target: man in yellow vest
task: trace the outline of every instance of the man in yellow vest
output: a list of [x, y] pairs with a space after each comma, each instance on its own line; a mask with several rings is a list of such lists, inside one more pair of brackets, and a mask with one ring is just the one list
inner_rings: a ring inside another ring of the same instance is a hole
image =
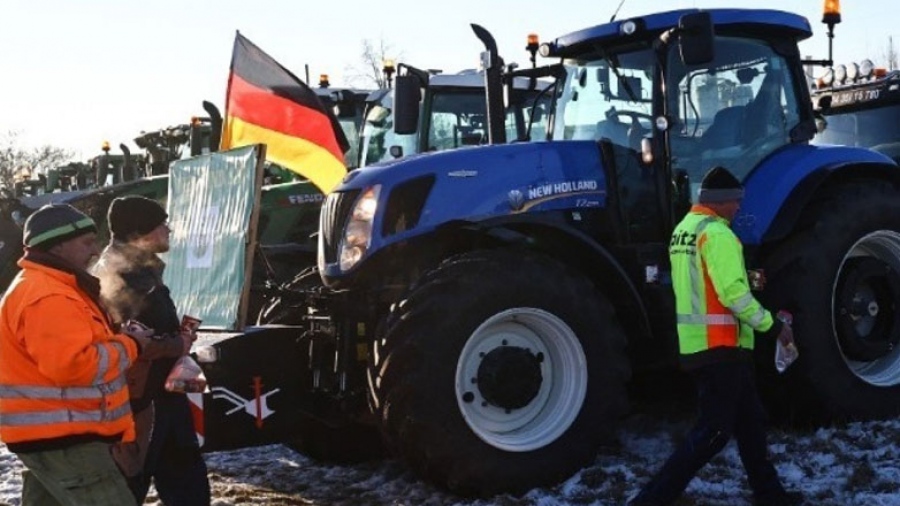
[[136, 503], [110, 452], [111, 444], [135, 438], [125, 371], [150, 341], [148, 337], [119, 334], [112, 328], [100, 302], [100, 283], [85, 271], [100, 252], [96, 242], [96, 226], [92, 219], [68, 205], [46, 205], [33, 213], [24, 224], [24, 256], [18, 263], [22, 270], [12, 282], [0, 303], [0, 438], [19, 458], [27, 469], [23, 473], [22, 506], [35, 506], [71, 504], [117, 506]]
[[657, 474], [629, 504], [636, 506], [665, 505], [673, 503], [681, 494], [696, 473], [734, 437], [754, 496], [754, 504], [762, 506], [785, 506], [803, 504], [800, 493], [785, 491], [767, 454], [765, 413], [755, 386], [753, 356], [754, 332], [765, 338], [776, 338], [786, 345], [793, 342], [793, 333], [789, 325], [778, 320], [752, 296], [745, 267], [741, 243], [729, 226], [739, 208], [744, 193], [740, 183], [726, 168], [714, 167], [702, 180], [697, 202], [673, 232], [669, 249], [676, 303], [676, 319], [682, 368], [691, 374], [697, 386], [699, 417], [694, 427]]

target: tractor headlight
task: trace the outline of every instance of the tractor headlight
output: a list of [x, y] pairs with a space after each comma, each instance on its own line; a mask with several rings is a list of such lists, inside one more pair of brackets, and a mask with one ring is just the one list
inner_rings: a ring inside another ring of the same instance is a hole
[[370, 246], [373, 228], [373, 223], [378, 205], [378, 199], [381, 186], [375, 185], [365, 190], [358, 199], [353, 209], [352, 214], [345, 227], [340, 249], [340, 267], [342, 271], [347, 271], [357, 264], [364, 256]]

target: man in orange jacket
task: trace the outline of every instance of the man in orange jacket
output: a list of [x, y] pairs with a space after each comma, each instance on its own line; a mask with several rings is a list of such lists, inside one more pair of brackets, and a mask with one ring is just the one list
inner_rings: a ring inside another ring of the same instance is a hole
[[125, 372], [148, 338], [115, 333], [99, 301], [99, 281], [85, 271], [99, 253], [94, 222], [87, 216], [68, 205], [47, 205], [32, 214], [24, 224], [24, 256], [17, 262], [21, 269], [0, 302], [0, 438], [24, 463], [22, 506], [63, 504], [118, 505], [135, 504], [133, 496], [110, 454], [112, 443], [134, 439], [134, 429]]

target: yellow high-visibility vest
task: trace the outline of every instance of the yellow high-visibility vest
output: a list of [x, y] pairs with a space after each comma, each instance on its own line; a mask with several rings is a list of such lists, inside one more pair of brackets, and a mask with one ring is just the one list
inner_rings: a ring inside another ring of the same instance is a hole
[[676, 303], [676, 317], [680, 354], [691, 355], [719, 347], [728, 347], [752, 350], [754, 346], [754, 331], [764, 332], [770, 329], [773, 323], [772, 315], [753, 296], [750, 290], [740, 241], [730, 228], [727, 221], [705, 206], [695, 205], [676, 228], [670, 241], [669, 252]]

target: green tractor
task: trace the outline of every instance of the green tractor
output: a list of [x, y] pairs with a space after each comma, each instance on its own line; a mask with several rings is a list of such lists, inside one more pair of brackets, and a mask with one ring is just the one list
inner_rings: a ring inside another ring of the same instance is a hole
[[[217, 150], [219, 145], [222, 117], [215, 105], [204, 101], [203, 106], [208, 116], [192, 118], [191, 122], [142, 133], [134, 141], [144, 152], [133, 155], [125, 144], [120, 144], [121, 154], [111, 153], [108, 143], [104, 143], [102, 153], [85, 164], [78, 164], [50, 179], [66, 182], [50, 188], [44, 180], [35, 180], [32, 190], [3, 195], [0, 201], [0, 286], [4, 289], [18, 270], [15, 262], [21, 255], [21, 226], [30, 213], [47, 203], [68, 203], [90, 215], [99, 224], [101, 241], [107, 240], [106, 212], [113, 199], [126, 195], [142, 195], [165, 204], [168, 192], [168, 168], [170, 163], [184, 157], [195, 156]], [[316, 244], [313, 235], [317, 231], [319, 210], [325, 197], [313, 184], [276, 165], [270, 164], [266, 167], [266, 183], [262, 191], [259, 231], [260, 250], [254, 270], [250, 310], [248, 314], [255, 318], [267, 292], [291, 277], [298, 270], [315, 264]], [[355, 167], [358, 148], [358, 132], [369, 91], [319, 87], [316, 91], [325, 106], [334, 110], [352, 146], [347, 155], [348, 167]], [[73, 176], [76, 184], [67, 183]]]

